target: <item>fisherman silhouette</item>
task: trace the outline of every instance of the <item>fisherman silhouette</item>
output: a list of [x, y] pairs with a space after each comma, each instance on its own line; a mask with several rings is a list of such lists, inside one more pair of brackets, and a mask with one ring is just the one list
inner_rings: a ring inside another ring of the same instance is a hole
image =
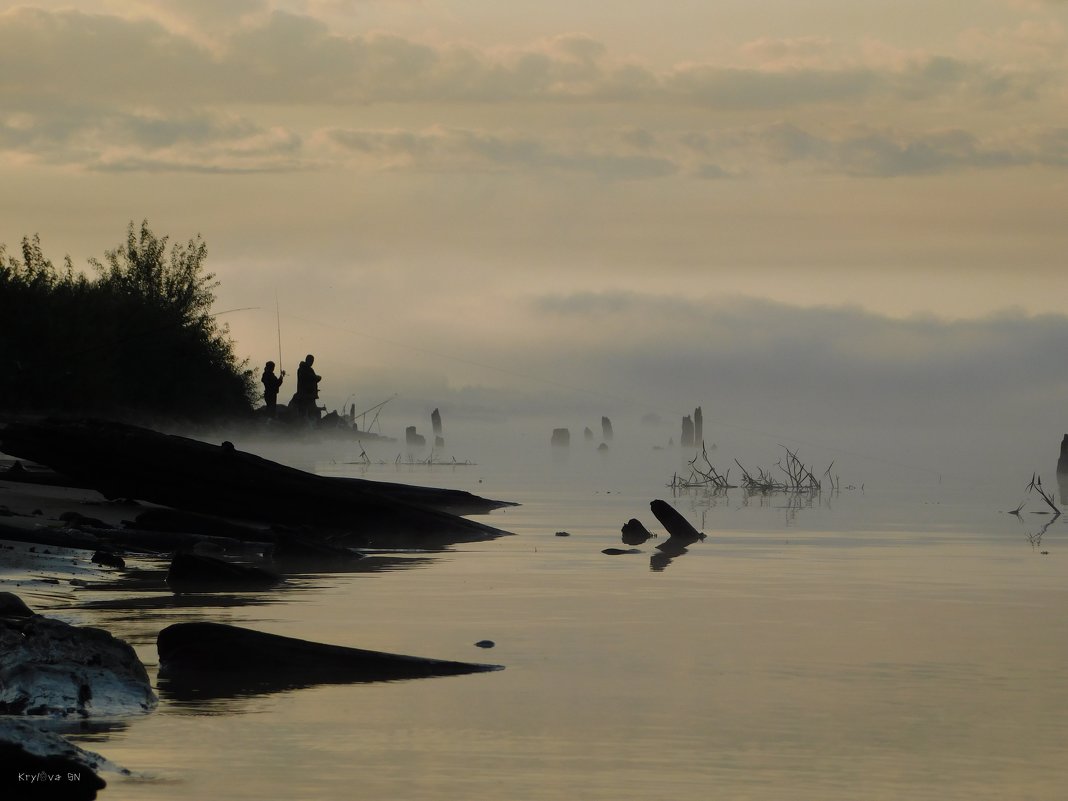
[[261, 377], [261, 381], [264, 387], [264, 395], [265, 407], [269, 416], [275, 417], [277, 408], [277, 396], [286, 374], [283, 369], [279, 377], [274, 374], [275, 364], [273, 361], [267, 361]]
[[308, 354], [298, 367], [297, 378], [297, 390], [293, 400], [300, 416], [318, 419], [319, 415], [319, 410], [316, 400], [319, 396], [318, 385], [322, 378], [313, 371], [314, 355]]

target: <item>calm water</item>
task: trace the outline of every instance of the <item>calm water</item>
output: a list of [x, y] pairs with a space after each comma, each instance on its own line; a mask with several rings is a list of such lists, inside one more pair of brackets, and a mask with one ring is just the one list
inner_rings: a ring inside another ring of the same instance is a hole
[[[174, 598], [166, 592], [81, 593], [28, 599], [73, 621], [104, 626], [133, 643], [155, 679], [155, 635], [173, 621], [211, 619], [330, 643], [506, 666], [505, 671], [429, 680], [307, 688], [258, 696], [187, 701], [163, 695], [158, 712], [77, 735], [78, 742], [139, 773], [134, 779], [109, 775], [106, 799], [372, 799], [496, 801], [531, 799], [1062, 799], [1068, 792], [1068, 523], [1025, 512], [1020, 519], [1004, 513], [1022, 497], [1018, 488], [955, 486], [931, 476], [910, 485], [879, 481], [810, 499], [690, 493], [674, 497], [664, 485], [681, 465], [680, 452], [617, 445], [606, 455], [578, 443], [562, 461], [541, 444], [455, 468], [395, 465], [396, 446], [367, 452], [387, 464], [355, 465], [358, 449], [323, 446], [284, 457], [318, 472], [457, 487], [524, 504], [483, 518], [518, 535], [431, 555], [403, 555], [395, 569], [380, 573], [307, 575], [272, 593]], [[638, 555], [605, 556], [602, 548], [620, 546], [619, 527], [632, 516], [662, 533], [647, 504], [665, 497], [709, 536], [664, 566], [653, 563], [654, 539]], [[841, 485], [865, 480], [863, 464], [841, 474]], [[473, 646], [484, 638], [497, 642], [491, 651]]]

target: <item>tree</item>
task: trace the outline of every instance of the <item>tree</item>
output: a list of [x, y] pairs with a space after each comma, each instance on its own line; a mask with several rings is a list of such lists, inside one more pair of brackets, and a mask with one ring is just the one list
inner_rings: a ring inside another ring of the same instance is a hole
[[131, 221], [124, 244], [104, 254], [104, 262], [89, 259], [96, 272], [95, 280], [75, 272], [68, 256], [62, 273], [43, 254], [38, 236], [22, 239], [22, 258], [8, 257], [0, 245], [0, 319], [7, 321], [0, 332], [0, 408], [73, 410], [121, 416], [155, 414], [197, 419], [248, 413], [255, 389], [252, 375], [236, 357], [226, 326], [220, 327], [211, 312], [217, 280], [203, 268], [208, 250], [200, 237], [167, 250], [168, 237], [156, 237], [145, 220], [138, 230]]

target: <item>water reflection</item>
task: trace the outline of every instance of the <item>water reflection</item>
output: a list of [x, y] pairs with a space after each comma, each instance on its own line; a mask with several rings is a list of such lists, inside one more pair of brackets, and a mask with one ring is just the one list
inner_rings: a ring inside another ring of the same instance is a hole
[[661, 572], [667, 568], [675, 558], [687, 553], [690, 545], [705, 539], [705, 535], [701, 534], [693, 538], [673, 535], [663, 542], [655, 546], [658, 552], [650, 557], [650, 571]]

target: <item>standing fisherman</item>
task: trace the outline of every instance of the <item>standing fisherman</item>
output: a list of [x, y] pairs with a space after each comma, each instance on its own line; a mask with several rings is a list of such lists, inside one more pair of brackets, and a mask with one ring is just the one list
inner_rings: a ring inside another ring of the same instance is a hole
[[285, 372], [283, 369], [280, 376], [276, 376], [274, 372], [275, 364], [273, 361], [267, 361], [261, 377], [261, 381], [264, 387], [264, 395], [265, 407], [269, 416], [276, 417], [277, 401], [277, 396], [285, 376]]
[[321, 379], [313, 370], [314, 356], [308, 353], [305, 360], [299, 364], [297, 376], [297, 389], [295, 399], [298, 409], [302, 416], [318, 419], [319, 411], [316, 400], [319, 396], [318, 385]]

